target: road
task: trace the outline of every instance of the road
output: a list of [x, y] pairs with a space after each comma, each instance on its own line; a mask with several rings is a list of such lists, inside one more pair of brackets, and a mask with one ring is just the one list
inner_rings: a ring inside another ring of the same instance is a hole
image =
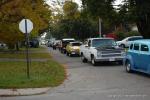
[[0, 100], [150, 100], [150, 77], [147, 76], [139, 73], [131, 73], [133, 74], [126, 73], [124, 67], [120, 65], [118, 65], [114, 63], [109, 63], [101, 64], [98, 66], [94, 67], [89, 63], [83, 63], [81, 62], [79, 57], [66, 57], [68, 56], [62, 54], [57, 51], [50, 50], [50, 51], [53, 55], [54, 59], [55, 59], [62, 64], [66, 65], [67, 66], [68, 76], [67, 80], [60, 86], [52, 89], [48, 92], [46, 94], [40, 95], [29, 96], [13, 97], [0, 97]]

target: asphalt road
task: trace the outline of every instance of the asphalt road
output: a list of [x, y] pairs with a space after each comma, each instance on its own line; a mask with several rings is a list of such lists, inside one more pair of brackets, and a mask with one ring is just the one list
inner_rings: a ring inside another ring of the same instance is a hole
[[0, 97], [0, 100], [150, 100], [150, 77], [146, 75], [144, 75], [140, 73], [131, 73], [133, 74], [126, 73], [124, 67], [120, 65], [118, 65], [114, 63], [109, 63], [101, 64], [98, 66], [94, 67], [89, 63], [82, 63], [79, 57], [66, 57], [68, 56], [62, 54], [57, 51], [53, 51], [52, 48], [50, 51], [53, 55], [54, 59], [55, 59], [62, 64], [66, 65], [67, 67], [68, 75], [68, 79], [61, 86], [51, 89], [48, 93], [41, 95], [28, 96], [14, 97]]

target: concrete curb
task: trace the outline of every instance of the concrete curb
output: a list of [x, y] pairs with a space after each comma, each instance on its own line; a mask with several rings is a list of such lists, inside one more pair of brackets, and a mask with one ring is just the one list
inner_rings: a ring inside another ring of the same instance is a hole
[[47, 87], [49, 88], [34, 88], [20, 89], [0, 89], [0, 97], [4, 97], [15, 96], [25, 96], [36, 95], [43, 94], [49, 91], [51, 88]]

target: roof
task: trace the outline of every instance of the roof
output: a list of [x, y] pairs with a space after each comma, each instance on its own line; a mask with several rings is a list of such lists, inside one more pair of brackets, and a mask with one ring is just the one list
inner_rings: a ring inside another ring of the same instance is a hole
[[133, 43], [139, 43], [150, 44], [150, 39], [139, 39], [141, 40], [137, 40], [130, 42]]
[[112, 38], [87, 38], [92, 40], [97, 39], [114, 39]]
[[73, 38], [63, 38], [65, 39], [61, 39], [65, 41], [66, 40], [76, 40]]

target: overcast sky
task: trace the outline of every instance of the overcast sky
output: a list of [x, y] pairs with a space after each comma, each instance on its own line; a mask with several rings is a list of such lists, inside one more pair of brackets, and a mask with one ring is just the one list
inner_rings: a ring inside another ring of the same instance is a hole
[[[82, 1], [80, 0], [72, 0], [75, 1], [79, 6], [80, 8], [82, 4]], [[120, 3], [124, 0], [116, 0], [115, 2], [115, 6], [116, 5], [122, 4]], [[56, 0], [47, 0], [47, 2], [50, 6], [51, 4], [51, 2], [54, 1], [58, 1]], [[66, 1], [64, 0], [57, 0], [60, 1]]]

